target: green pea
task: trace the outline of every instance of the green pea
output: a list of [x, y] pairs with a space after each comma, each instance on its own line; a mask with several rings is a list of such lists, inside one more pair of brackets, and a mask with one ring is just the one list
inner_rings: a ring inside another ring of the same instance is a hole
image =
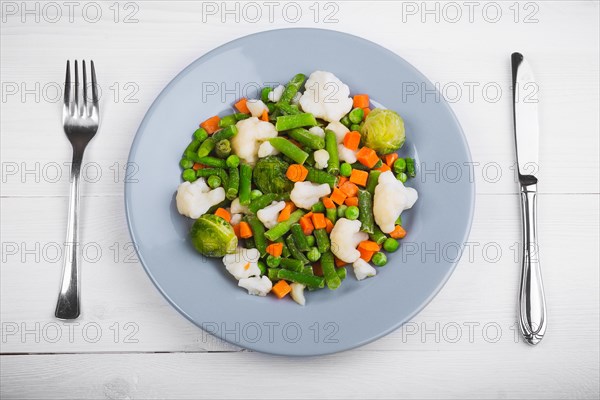
[[393, 167], [393, 169], [395, 173], [399, 173], [407, 171], [406, 170], [406, 160], [403, 158], [399, 158], [394, 162]]
[[208, 185], [211, 189], [215, 189], [221, 186], [222, 180], [221, 182], [221, 178], [216, 175], [212, 175], [208, 177], [207, 181]]
[[348, 115], [350, 121], [354, 124], [359, 124], [363, 119], [364, 115], [364, 111], [360, 108], [354, 108]]
[[183, 158], [180, 160], [180, 164], [181, 168], [185, 169], [189, 169], [193, 167], [194, 163], [194, 162], [187, 158]]
[[351, 164], [345, 162], [340, 165], [340, 175], [347, 177], [349, 177], [350, 176], [352, 172], [352, 168]]
[[371, 261], [372, 261], [374, 265], [379, 266], [383, 266], [387, 264], [387, 257], [384, 253], [380, 252], [378, 252], [374, 254]]
[[313, 247], [307, 252], [306, 256], [311, 262], [315, 262], [319, 260], [321, 256], [321, 254], [318, 249], [317, 247]]
[[231, 155], [227, 157], [226, 161], [226, 165], [231, 168], [235, 168], [239, 166], [240, 161], [239, 157], [236, 155]]
[[196, 140], [203, 141], [208, 137], [208, 134], [204, 128], [200, 128], [196, 130], [193, 135]]
[[183, 180], [190, 182], [194, 182], [196, 179], [196, 173], [193, 169], [189, 168], [191, 169], [186, 169], [182, 172], [182, 176]]
[[345, 217], [350, 220], [356, 220], [359, 216], [359, 211], [358, 207], [354, 206], [350, 206], [346, 209], [345, 213]]
[[321, 213], [325, 212], [325, 207], [323, 203], [319, 201], [312, 206], [311, 210], [312, 212]]
[[396, 175], [396, 178], [403, 183], [405, 183], [408, 179], [407, 173], [401, 172]]
[[275, 268], [279, 266], [281, 261], [281, 257], [276, 257], [272, 255], [268, 255], [266, 259], [266, 261], [267, 265], [271, 268]]
[[383, 246], [384, 250], [391, 253], [391, 252], [395, 252], [399, 247], [399, 245], [398, 241], [392, 238], [388, 238], [384, 241]]
[[257, 263], [258, 268], [260, 269], [261, 275], [262, 275], [266, 274], [267, 270], [267, 266], [265, 264], [262, 260], [259, 260]]
[[316, 240], [314, 236], [313, 235], [309, 235], [307, 236], [306, 237], [307, 243], [309, 247], [311, 247], [315, 245]]
[[255, 189], [251, 191], [250, 196], [251, 200], [254, 200], [263, 195], [263, 194], [260, 190], [256, 189]]
[[352, 123], [348, 115], [345, 115], [340, 121], [344, 126], [349, 127], [350, 127]]
[[348, 207], [345, 205], [343, 204], [337, 207], [337, 214], [338, 218], [341, 218], [345, 217], [346, 214], [345, 214]]
[[350, 126], [350, 130], [353, 131], [359, 131], [360, 133], [361, 129], [361, 126], [358, 124], [353, 124]]

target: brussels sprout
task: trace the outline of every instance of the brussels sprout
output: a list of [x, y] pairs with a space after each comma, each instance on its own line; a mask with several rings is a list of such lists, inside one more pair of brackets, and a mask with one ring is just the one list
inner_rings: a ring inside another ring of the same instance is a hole
[[293, 186], [293, 182], [286, 177], [286, 172], [289, 166], [289, 164], [274, 155], [260, 159], [255, 166], [253, 172], [253, 182], [264, 194], [271, 193], [283, 193], [292, 191]]
[[380, 154], [387, 154], [396, 151], [404, 144], [405, 138], [405, 130], [403, 120], [398, 113], [391, 110], [376, 108], [368, 114], [361, 129], [362, 137], [364, 141], [364, 145], [374, 150]]
[[196, 220], [191, 229], [190, 233], [192, 242], [196, 250], [207, 257], [222, 257], [226, 254], [235, 252], [238, 242], [237, 238], [231, 225], [222, 218], [213, 214], [205, 214]]

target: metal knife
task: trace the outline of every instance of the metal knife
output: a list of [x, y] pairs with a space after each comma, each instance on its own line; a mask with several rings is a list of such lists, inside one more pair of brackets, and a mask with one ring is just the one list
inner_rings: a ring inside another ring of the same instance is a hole
[[513, 53], [511, 58], [512, 64], [513, 106], [514, 128], [522, 213], [523, 249], [522, 269], [519, 296], [518, 318], [521, 333], [527, 342], [532, 345], [538, 344], [542, 339], [545, 333], [547, 323], [545, 298], [539, 259], [539, 249], [537, 239], [537, 179], [539, 143], [539, 132], [537, 100], [525, 99], [518, 93], [532, 87], [535, 91], [536, 86], [532, 71], [529, 64], [520, 53]]

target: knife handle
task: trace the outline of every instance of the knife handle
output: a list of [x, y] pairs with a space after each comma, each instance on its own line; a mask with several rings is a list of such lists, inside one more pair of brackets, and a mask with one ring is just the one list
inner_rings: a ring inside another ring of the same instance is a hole
[[521, 332], [527, 342], [532, 345], [538, 344], [544, 336], [546, 328], [546, 306], [540, 266], [537, 239], [537, 223], [536, 219], [537, 209], [537, 197], [536, 184], [522, 187], [521, 194], [523, 240], [522, 269], [519, 297], [519, 324]]

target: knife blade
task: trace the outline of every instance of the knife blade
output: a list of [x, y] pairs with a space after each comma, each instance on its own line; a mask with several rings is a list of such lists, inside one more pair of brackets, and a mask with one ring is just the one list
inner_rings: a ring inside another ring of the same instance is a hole
[[514, 130], [520, 189], [523, 245], [521, 278], [518, 299], [518, 320], [521, 333], [529, 344], [536, 345], [541, 341], [546, 331], [547, 319], [545, 296], [542, 279], [537, 238], [537, 173], [539, 145], [539, 129], [537, 100], [519, 99], [519, 89], [528, 85], [537, 88], [530, 65], [520, 53], [513, 53], [511, 58], [512, 64], [513, 88], [513, 108]]

